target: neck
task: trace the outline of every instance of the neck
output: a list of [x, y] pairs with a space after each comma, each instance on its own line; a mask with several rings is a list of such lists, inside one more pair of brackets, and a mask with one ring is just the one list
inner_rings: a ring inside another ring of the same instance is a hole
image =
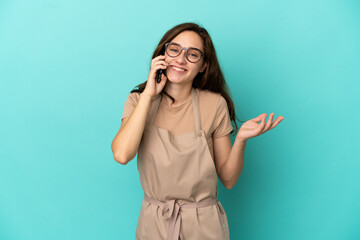
[[[175, 99], [175, 102], [173, 103], [180, 103], [185, 100], [191, 95], [192, 83], [191, 81], [190, 84], [174, 84], [170, 82], [167, 82], [165, 86], [165, 91]], [[170, 101], [172, 100], [170, 98], [166, 98]]]

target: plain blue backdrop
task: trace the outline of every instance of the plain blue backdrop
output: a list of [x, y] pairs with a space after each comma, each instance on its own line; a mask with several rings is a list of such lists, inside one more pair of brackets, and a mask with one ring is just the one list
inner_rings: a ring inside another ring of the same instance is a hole
[[212, 38], [236, 107], [236, 113], [241, 120], [248, 120], [264, 113], [284, 116], [285, 120], [274, 129], [258, 137], [249, 140], [246, 147], [244, 169], [235, 187], [229, 191], [219, 182], [219, 198], [228, 216], [231, 239], [252, 240], [301, 240], [305, 239], [348, 240], [360, 239], [360, 157], [359, 150], [360, 10], [359, 1], [342, 0], [222, 1], [168, 1], [52, 0], [15, 1], [1, 0], [0, 5], [0, 240], [121, 239], [133, 239], [143, 196], [135, 159], [125, 166], [118, 164], [113, 158], [110, 145], [120, 126], [124, 103], [131, 89], [147, 79], [152, 52], [165, 32], [177, 24], [189, 21], [196, 22], [208, 30]]

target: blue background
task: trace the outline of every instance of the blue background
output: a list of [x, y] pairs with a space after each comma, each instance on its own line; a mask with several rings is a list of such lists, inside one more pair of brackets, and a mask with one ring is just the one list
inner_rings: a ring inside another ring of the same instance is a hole
[[0, 239], [12, 240], [45, 239], [133, 239], [143, 195], [134, 158], [126, 167], [113, 160], [110, 145], [120, 126], [124, 103], [131, 89], [147, 79], [152, 53], [160, 39], [167, 30], [182, 22], [193, 21], [205, 27], [211, 35], [240, 119], [248, 120], [264, 113], [284, 116], [285, 120], [273, 130], [248, 141], [245, 152], [245, 166], [236, 186], [228, 191], [219, 181], [219, 196], [228, 216], [231, 239], [253, 240], [274, 239], [304, 239], [351, 240], [360, 239], [359, 135], [360, 25], [360, 1], [339, 0], [227, 1], [103, 1], [46, 0], [18, 1], [1, 0], [0, 6]]

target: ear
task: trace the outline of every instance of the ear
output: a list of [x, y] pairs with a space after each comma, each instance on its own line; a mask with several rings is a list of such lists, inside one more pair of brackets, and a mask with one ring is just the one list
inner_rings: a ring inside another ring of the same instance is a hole
[[207, 65], [208, 64], [204, 63], [202, 68], [201, 68], [199, 72], [201, 73], [206, 69]]

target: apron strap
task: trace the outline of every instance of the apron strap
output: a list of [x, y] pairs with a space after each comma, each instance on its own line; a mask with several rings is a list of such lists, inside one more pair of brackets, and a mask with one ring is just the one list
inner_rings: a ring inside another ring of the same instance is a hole
[[197, 94], [195, 89], [193, 87], [192, 90], [192, 102], [195, 125], [195, 128], [196, 132], [200, 132], [202, 128], [201, 123], [201, 119], [199, 103]]

